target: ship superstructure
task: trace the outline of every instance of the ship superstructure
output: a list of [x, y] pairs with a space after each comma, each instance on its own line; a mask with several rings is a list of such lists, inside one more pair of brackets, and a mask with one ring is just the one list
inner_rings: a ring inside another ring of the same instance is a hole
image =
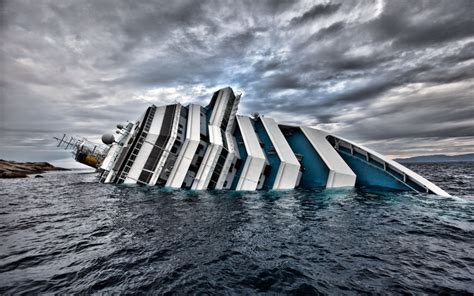
[[214, 189], [247, 190], [288, 190], [296, 188], [317, 188], [374, 187], [395, 190], [411, 190], [445, 196], [449, 194], [411, 170], [367, 148], [327, 132], [305, 126], [292, 126], [279, 124], [272, 118], [256, 115], [251, 117], [236, 115], [241, 95], [236, 95], [229, 86], [214, 92], [209, 105], [204, 107], [194, 104], [184, 106], [179, 103], [165, 106], [150, 106], [138, 120], [119, 126], [117, 139], [111, 135], [103, 135], [103, 142], [109, 146], [97, 166], [100, 172], [100, 183], [135, 184], [197, 190]]

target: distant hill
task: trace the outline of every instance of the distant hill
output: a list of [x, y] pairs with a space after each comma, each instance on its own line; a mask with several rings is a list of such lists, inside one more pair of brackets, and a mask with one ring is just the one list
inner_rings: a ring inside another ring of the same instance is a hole
[[474, 153], [468, 153], [470, 154], [457, 155], [453, 156], [445, 155], [430, 155], [420, 156], [408, 158], [402, 158], [396, 159], [394, 160], [400, 163], [430, 163], [435, 162], [433, 163], [440, 162], [465, 162], [474, 161]]

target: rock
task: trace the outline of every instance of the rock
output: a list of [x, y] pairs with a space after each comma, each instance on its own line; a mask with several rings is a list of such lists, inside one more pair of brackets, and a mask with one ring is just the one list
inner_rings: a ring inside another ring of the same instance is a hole
[[36, 175], [35, 178], [44, 178], [44, 176], [40, 175]]
[[8, 171], [9, 172], [4, 172], [0, 173], [0, 178], [26, 178], [28, 174], [16, 172], [12, 172]]
[[[0, 178], [25, 178], [29, 174], [39, 174], [43, 173], [47, 171], [57, 171], [68, 170], [68, 169], [56, 167], [46, 162], [29, 162], [23, 163], [12, 161], [8, 161], [0, 159]], [[43, 177], [42, 175], [38, 177]]]

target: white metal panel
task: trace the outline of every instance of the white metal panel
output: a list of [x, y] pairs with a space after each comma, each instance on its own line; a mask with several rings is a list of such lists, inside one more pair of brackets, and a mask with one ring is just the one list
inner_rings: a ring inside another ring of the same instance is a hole
[[327, 188], [346, 187], [352, 187], [355, 185], [356, 177], [355, 173], [350, 168], [326, 138], [327, 134], [319, 130], [308, 127], [300, 126], [303, 133], [329, 169], [329, 174], [326, 186]]
[[151, 123], [150, 128], [143, 144], [137, 155], [129, 172], [124, 182], [126, 184], [132, 184], [136, 183], [140, 176], [153, 148], [157, 138], [160, 132], [163, 121], [164, 114], [166, 106], [156, 108], [154, 116]]
[[209, 121], [209, 125], [213, 125], [220, 126], [225, 112], [225, 110], [229, 102], [229, 100], [231, 89], [230, 87], [227, 87], [220, 90], [219, 89], [219, 94], [217, 98]]
[[220, 128], [216, 126], [209, 125], [209, 136], [210, 144], [207, 149], [203, 159], [192, 186], [192, 189], [196, 190], [200, 190], [207, 189], [211, 176], [213, 172], [219, 156], [222, 150], [223, 144]]
[[286, 162], [282, 162], [280, 165], [273, 187], [273, 189], [277, 190], [278, 189], [293, 189], [297, 185], [299, 173], [300, 173], [300, 165], [291, 164]]
[[216, 145], [223, 146], [223, 141], [221, 132], [219, 127], [210, 125], [209, 128], [209, 139], [210, 143]]
[[222, 189], [224, 184], [227, 179], [231, 165], [234, 161], [236, 157], [235, 152], [229, 152], [227, 156], [220, 174], [218, 179], [216, 183], [215, 189], [219, 190]]
[[104, 182], [105, 183], [109, 183], [112, 177], [114, 172], [112, 169], [114, 164], [117, 159], [118, 156], [121, 151], [121, 147], [117, 143], [113, 143], [111, 147], [108, 151], [108, 153], [102, 164], [100, 168], [106, 172], [103, 173], [107, 175], [106, 176]]
[[167, 181], [166, 186], [174, 188], [180, 188], [183, 183], [194, 156], [199, 145], [200, 139], [200, 122], [201, 118], [200, 114], [201, 106], [193, 104], [188, 107], [188, 117], [186, 133], [186, 138], [180, 151], [178, 157], [174, 166]]
[[238, 154], [236, 142], [235, 138], [232, 136], [230, 132], [225, 132], [224, 135], [226, 139], [227, 145], [228, 154], [217, 182], [216, 185], [215, 189], [222, 189], [225, 182], [225, 181], [232, 182], [232, 180], [228, 180], [229, 175], [229, 171], [232, 164], [236, 161], [237, 157], [240, 158], [240, 156], [237, 156]]
[[202, 190], [207, 189], [209, 184], [212, 173], [218, 158], [222, 149], [222, 146], [211, 144], [207, 149], [204, 157], [203, 162], [196, 175], [194, 182], [193, 181], [192, 189], [197, 190]]
[[256, 133], [255, 132], [253, 125], [249, 117], [243, 116], [236, 116], [237, 120], [242, 136], [247, 153], [252, 156], [257, 158], [266, 159], [263, 151], [260, 145], [260, 142]]
[[236, 118], [244, 143], [245, 148], [247, 152], [247, 157], [238, 182], [235, 190], [256, 190], [266, 163], [265, 155], [260, 145], [259, 141], [249, 117], [237, 116]]
[[[225, 183], [228, 188], [232, 182], [235, 172], [236, 171], [230, 172], [231, 165], [236, 162], [237, 158], [239, 158], [235, 139], [231, 133], [234, 129], [235, 116], [238, 108], [238, 104], [240, 100], [240, 96], [235, 96], [235, 100], [232, 104], [232, 108], [227, 125], [224, 131], [224, 135], [226, 139], [227, 145], [228, 154], [219, 177], [216, 183], [215, 189], [223, 189]], [[226, 109], [230, 103], [230, 97], [232, 90], [229, 86], [223, 90], [225, 94], [223, 97], [225, 104], [225, 106], [223, 114], [224, 115]], [[222, 122], [222, 117], [219, 123], [219, 127]]]
[[[211, 177], [214, 172], [216, 164], [223, 148], [223, 142], [221, 132], [221, 125], [226, 109], [230, 103], [229, 101], [232, 90], [229, 86], [220, 90], [219, 91], [216, 101], [213, 107], [208, 126], [209, 132], [210, 145], [207, 148], [204, 158], [196, 175], [195, 181], [193, 182], [192, 189], [205, 189], [208, 187]], [[216, 183], [216, 189], [221, 189], [228, 176], [230, 164], [234, 161], [235, 153], [232, 147], [227, 147], [229, 154], [227, 157], [222, 170]], [[232, 130], [233, 124], [233, 117], [235, 114], [239, 100], [236, 98], [232, 106], [231, 113], [225, 129], [226, 139], [230, 136], [229, 131]], [[228, 146], [233, 144], [231, 141], [227, 141]]]
[[273, 185], [273, 189], [293, 189], [297, 184], [300, 165], [294, 153], [286, 140], [277, 123], [271, 118], [260, 117], [262, 123], [274, 147], [281, 162]]
[[265, 166], [265, 159], [256, 158], [252, 156], [247, 158], [242, 171], [241, 176], [236, 187], [236, 190], [245, 191], [256, 190], [263, 171]]
[[112, 160], [114, 160], [114, 158], [119, 150], [120, 146], [116, 143], [113, 143], [108, 151], [106, 156], [103, 161], [100, 167], [100, 169], [108, 171], [110, 171], [110, 169], [113, 164]]
[[166, 144], [163, 151], [160, 159], [156, 167], [153, 175], [150, 180], [149, 184], [151, 185], [155, 185], [169, 156], [170, 155], [170, 151], [176, 139], [179, 121], [180, 119], [181, 105], [178, 103], [176, 106], [175, 112], [171, 129], [171, 133], [167, 143]]
[[[229, 119], [228, 124], [226, 128], [225, 132], [231, 134], [234, 129], [235, 120], [237, 111], [238, 111], [238, 107], [240, 100], [241, 95], [239, 94], [240, 95], [236, 95], [235, 98]], [[230, 87], [229, 90], [230, 91], [231, 91]]]
[[146, 142], [144, 142], [128, 174], [126, 179], [124, 180], [124, 184], [133, 184], [137, 183], [139, 177], [148, 158], [154, 146]]
[[[232, 160], [228, 169], [227, 170], [227, 175], [221, 187], [219, 188], [226, 189], [230, 189], [236, 174], [237, 170], [236, 168], [235, 170], [235, 165], [238, 160], [242, 158], [237, 147], [237, 143], [235, 137], [229, 134], [231, 133], [226, 133], [226, 135], [229, 139], [228, 138], [228, 142], [232, 142], [233, 147], [235, 147], [233, 151], [231, 160]], [[218, 188], [217, 185], [216, 188]]]
[[137, 122], [132, 122], [134, 123], [130, 123], [126, 126], [129, 127], [129, 128], [125, 134], [121, 135], [117, 142], [117, 148], [116, 152], [109, 150], [109, 154], [114, 152], [114, 154], [108, 168], [110, 170], [104, 181], [104, 183], [108, 183], [112, 182], [112, 181], [116, 175], [116, 171], [112, 169], [115, 165], [120, 156], [123, 152], [123, 149], [128, 146], [128, 143], [131, 137], [133, 136], [134, 132], [133, 132], [137, 127]]
[[157, 107], [155, 111], [155, 115], [150, 127], [150, 133], [157, 135], [159, 135], [163, 121], [166, 109], [166, 106], [159, 106], [161, 107]]
[[291, 148], [286, 140], [277, 123], [272, 118], [262, 117], [261, 119], [267, 133], [270, 139], [274, 145], [276, 151], [281, 161], [290, 164], [299, 166], [300, 165], [298, 161]]

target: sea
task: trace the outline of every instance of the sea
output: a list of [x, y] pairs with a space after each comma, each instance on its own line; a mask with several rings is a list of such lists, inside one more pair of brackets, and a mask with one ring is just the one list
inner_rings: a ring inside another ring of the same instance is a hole
[[454, 196], [449, 198], [409, 192], [391, 192], [368, 189], [324, 190], [296, 190], [281, 192], [184, 191], [144, 187], [99, 184], [95, 173], [80, 171], [45, 173], [44, 178], [0, 179], [0, 294], [155, 294], [183, 295], [187, 294], [228, 295], [279, 294], [308, 295], [398, 294], [416, 294], [473, 295], [474, 288], [474, 162], [465, 163], [413, 164], [407, 165]]

